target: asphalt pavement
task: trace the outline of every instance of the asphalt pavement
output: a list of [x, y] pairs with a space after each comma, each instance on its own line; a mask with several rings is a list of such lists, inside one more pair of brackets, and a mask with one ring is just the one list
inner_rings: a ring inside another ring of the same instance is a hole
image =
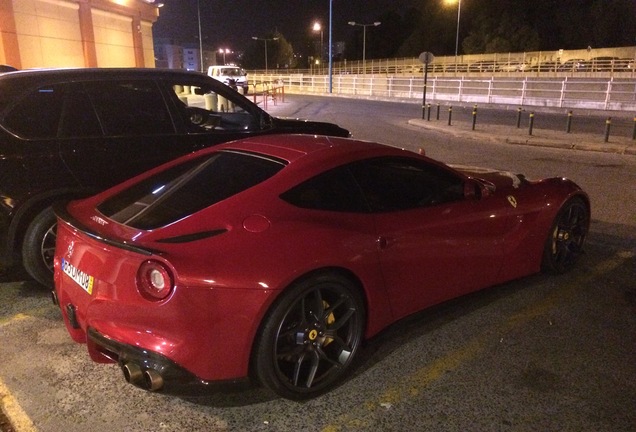
[[[19, 275], [0, 275], [9, 302], [4, 302], [8, 312], [0, 314], [0, 332], [4, 332], [5, 369], [11, 370], [0, 381], [0, 431], [113, 430], [297, 430], [302, 423], [307, 430], [551, 430], [628, 431], [634, 426], [633, 346], [634, 337], [632, 316], [636, 302], [633, 281], [634, 250], [598, 227], [581, 270], [558, 278], [534, 277], [491, 289], [415, 320], [388, 330], [367, 348], [367, 361], [362, 373], [331, 394], [301, 406], [282, 400], [261, 400], [258, 390], [249, 393], [255, 402], [244, 403], [242, 393], [216, 396], [197, 403], [139, 391], [121, 380], [115, 366], [94, 365], [87, 359], [84, 348], [71, 342], [49, 298]], [[623, 121], [620, 135], [611, 133], [606, 143], [603, 133], [576, 132], [536, 127], [530, 133], [526, 111], [519, 129], [513, 124], [495, 124], [478, 116], [474, 130], [469, 107], [458, 107], [449, 126], [448, 118], [408, 119], [409, 125], [457, 137], [523, 146], [535, 146], [636, 155], [636, 141], [631, 138], [631, 117]], [[295, 112], [292, 101], [268, 108], [274, 115]], [[591, 114], [587, 121], [602, 124], [607, 113]], [[408, 365], [402, 359], [425, 356], [431, 359]], [[363, 392], [376, 389], [377, 396], [365, 396]], [[2, 415], [2, 409], [12, 413], [11, 421]], [[12, 364], [26, 365], [24, 371]], [[383, 379], [385, 371], [392, 379]]]

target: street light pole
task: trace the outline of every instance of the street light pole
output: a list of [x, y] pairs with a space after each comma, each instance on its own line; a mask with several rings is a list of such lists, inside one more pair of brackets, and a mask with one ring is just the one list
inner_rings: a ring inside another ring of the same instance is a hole
[[322, 64], [323, 59], [324, 55], [323, 38], [323, 34], [324, 32], [322, 27], [320, 23], [319, 22], [315, 22], [313, 26], [313, 31], [320, 32], [320, 61], [322, 66]]
[[445, 4], [449, 6], [455, 4], [453, 3], [457, 3], [458, 6], [457, 13], [456, 38], [455, 51], [455, 66], [457, 69], [457, 59], [458, 55], [459, 37], [460, 23], [461, 9], [461, 0], [444, 0]]
[[354, 26], [359, 26], [363, 27], [363, 61], [362, 59], [363, 67], [363, 73], [366, 74], [366, 28], [372, 26], [378, 26], [382, 23], [380, 22], [375, 22], [371, 24], [361, 24], [354, 21], [351, 21], [347, 24]]
[[329, 15], [329, 74], [329, 93], [332, 93], [333, 85], [333, 55], [332, 51], [333, 47], [332, 35], [333, 21], [333, 0], [330, 0]]
[[264, 41], [265, 47], [265, 72], [267, 75], [268, 71], [268, 61], [267, 46], [267, 42], [270, 41], [275, 41], [279, 39], [279, 37], [271, 38], [262, 38], [254, 37], [253, 35], [252, 39], [256, 40], [260, 40]]
[[199, 39], [200, 59], [200, 66], [201, 72], [205, 72], [204, 68], [203, 59], [204, 59], [203, 54], [202, 32], [201, 20], [200, 1], [201, 0], [197, 0], [197, 4], [198, 26]]
[[458, 51], [459, 31], [460, 25], [461, 5], [461, 0], [458, 0], [458, 9], [457, 22], [456, 37], [455, 58], [455, 63], [457, 63]]

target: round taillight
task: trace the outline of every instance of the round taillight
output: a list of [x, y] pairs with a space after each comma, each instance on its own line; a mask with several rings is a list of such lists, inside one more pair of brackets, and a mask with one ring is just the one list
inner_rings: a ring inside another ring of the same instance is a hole
[[164, 299], [169, 296], [172, 291], [174, 283], [172, 275], [168, 268], [158, 261], [148, 260], [143, 263], [140, 267], [137, 274], [137, 289], [144, 298], [154, 301]]

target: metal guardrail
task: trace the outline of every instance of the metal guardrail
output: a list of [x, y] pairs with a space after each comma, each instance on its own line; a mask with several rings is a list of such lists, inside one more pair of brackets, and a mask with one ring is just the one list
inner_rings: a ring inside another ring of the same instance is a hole
[[[432, 101], [455, 102], [563, 108], [578, 108], [600, 110], [636, 111], [636, 79], [606, 78], [541, 78], [527, 77], [521, 78], [499, 77], [482, 78], [478, 77], [429, 77], [427, 81], [427, 100]], [[381, 98], [390, 100], [409, 99], [423, 99], [424, 77], [396, 75], [365, 75], [343, 74], [332, 76], [332, 92], [336, 94], [360, 97]], [[260, 74], [254, 73], [250, 75], [251, 82], [279, 82], [289, 93], [314, 94], [327, 94], [329, 87], [329, 77], [325, 75], [283, 74]]]
[[[475, 54], [452, 56], [436, 56], [428, 68], [429, 75], [449, 77], [459, 77], [468, 75], [486, 77], [494, 76], [523, 77], [585, 77], [602, 78], [607, 77], [636, 78], [636, 46], [628, 47], [602, 48], [591, 48], [586, 49], [504, 53]], [[364, 61], [334, 61], [332, 69], [334, 75], [348, 74], [361, 75], [376, 74], [399, 75], [423, 75], [423, 65], [417, 57], [402, 58], [372, 59]], [[310, 75], [328, 75], [327, 66], [323, 64], [302, 70], [296, 69], [292, 72]], [[267, 71], [252, 71], [261, 74]], [[282, 69], [276, 73], [285, 73]]]
[[283, 82], [278, 80], [274, 81], [256, 80], [250, 80], [254, 83], [252, 90], [248, 96], [252, 98], [253, 102], [256, 104], [262, 103], [262, 108], [266, 110], [268, 109], [268, 105], [270, 101], [276, 106], [279, 101], [284, 103], [285, 95], [285, 87]]

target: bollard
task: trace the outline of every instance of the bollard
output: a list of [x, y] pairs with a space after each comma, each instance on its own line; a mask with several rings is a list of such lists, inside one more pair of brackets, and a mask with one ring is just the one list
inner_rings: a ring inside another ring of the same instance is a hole
[[452, 120], [452, 106], [450, 106], [448, 112], [449, 112], [448, 121], [448, 125], [451, 126]]
[[473, 107], [472, 116], [472, 130], [475, 130], [477, 114], [477, 106], [476, 103]]
[[567, 118], [566, 129], [566, 133], [570, 134], [571, 130], [572, 117], [572, 113], [571, 109], [568, 113]]
[[529, 135], [532, 135], [533, 130], [534, 116], [534, 112], [531, 112], [529, 118]]
[[430, 103], [428, 104], [427, 105], [428, 108], [427, 121], [430, 121], [431, 109], [431, 104]]
[[522, 109], [521, 107], [518, 108], [517, 121], [517, 128], [520, 128], [521, 121], [521, 117]]
[[610, 132], [611, 122], [611, 117], [608, 117], [606, 121], [605, 134], [604, 141], [607, 142], [609, 141]]
[[211, 111], [217, 111], [218, 107], [218, 95], [215, 93], [209, 93], [204, 95], [205, 107], [206, 110]]
[[[436, 120], [439, 120], [440, 118], [440, 105], [441, 104], [437, 103], [437, 107]], [[636, 124], [636, 117], [635, 119], [635, 126]]]
[[634, 124], [633, 131], [632, 140], [636, 140], [636, 117], [634, 117]]

